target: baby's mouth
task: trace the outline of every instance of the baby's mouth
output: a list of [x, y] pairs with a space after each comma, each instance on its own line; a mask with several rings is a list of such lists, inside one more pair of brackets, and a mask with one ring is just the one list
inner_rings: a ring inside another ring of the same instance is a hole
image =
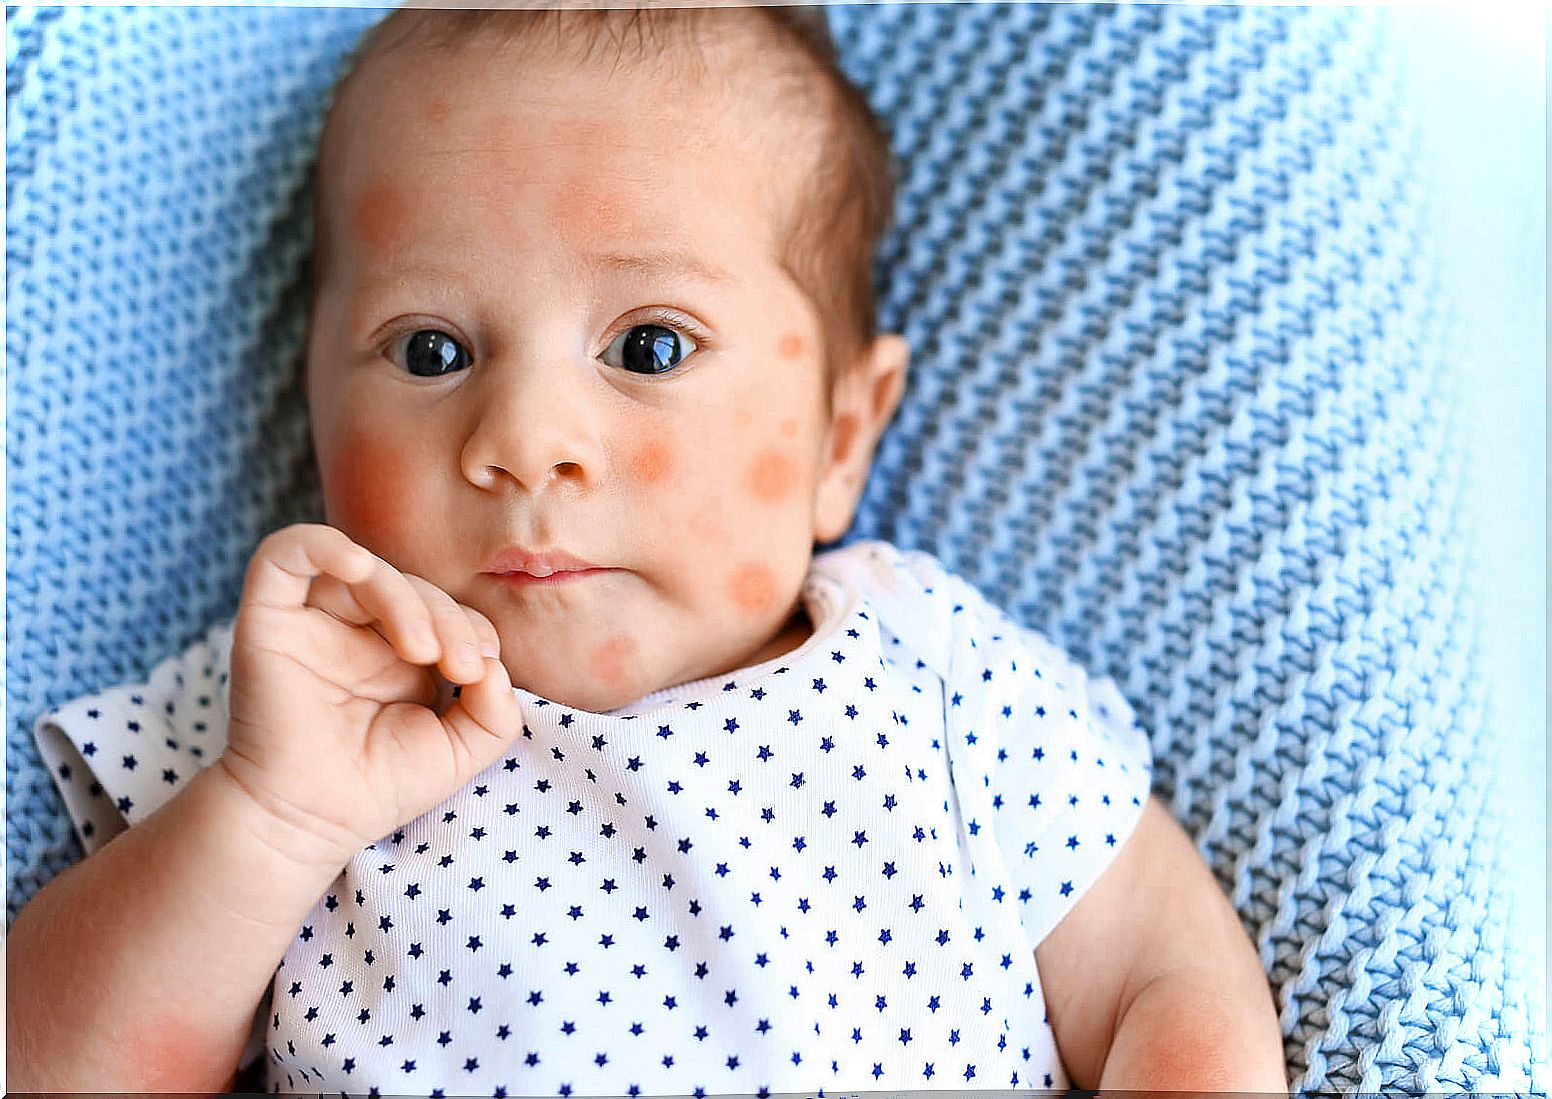
[[537, 585], [541, 586], [572, 583], [615, 570], [604, 568], [590, 568], [573, 570], [559, 570], [542, 575], [520, 571], [487, 574], [499, 580], [520, 586]]

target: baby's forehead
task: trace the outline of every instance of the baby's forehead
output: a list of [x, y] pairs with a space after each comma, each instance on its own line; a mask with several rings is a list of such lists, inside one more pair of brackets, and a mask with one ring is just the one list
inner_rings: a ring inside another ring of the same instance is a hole
[[[488, 108], [514, 86], [538, 106], [555, 107], [565, 88], [548, 85], [546, 79], [588, 77], [642, 84], [672, 101], [674, 113], [683, 120], [727, 120], [743, 135], [775, 140], [780, 128], [789, 155], [769, 158], [772, 164], [790, 161], [790, 146], [803, 135], [817, 133], [816, 116], [825, 113], [826, 103], [812, 91], [819, 70], [753, 8], [687, 8], [645, 9], [547, 9], [535, 11], [453, 11], [403, 8], [384, 20], [382, 40], [365, 44], [342, 87], [385, 80], [409, 96], [392, 96], [401, 112], [419, 102], [434, 123], [457, 109]], [[438, 80], [438, 62], [451, 56], [466, 79]], [[388, 109], [376, 96], [340, 96], [359, 109]], [[576, 110], [608, 118], [609, 106], [583, 98]]]

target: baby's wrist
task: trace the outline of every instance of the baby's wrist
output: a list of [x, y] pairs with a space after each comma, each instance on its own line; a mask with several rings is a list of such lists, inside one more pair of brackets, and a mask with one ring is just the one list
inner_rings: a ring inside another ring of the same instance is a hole
[[242, 780], [223, 754], [195, 778], [204, 782], [203, 800], [211, 813], [219, 815], [222, 821], [234, 823], [277, 861], [277, 873], [291, 867], [310, 880], [321, 878], [325, 886], [350, 859], [357, 847], [346, 841], [332, 842], [270, 810]]

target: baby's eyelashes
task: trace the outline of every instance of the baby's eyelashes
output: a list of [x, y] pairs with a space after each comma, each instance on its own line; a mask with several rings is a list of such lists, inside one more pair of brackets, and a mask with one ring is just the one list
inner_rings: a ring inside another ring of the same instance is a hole
[[688, 335], [658, 323], [635, 324], [614, 339], [604, 353], [603, 360], [615, 366], [614, 358], [618, 358], [620, 367], [633, 373], [660, 374], [668, 372], [695, 351], [698, 346]]
[[457, 339], [437, 329], [423, 328], [395, 338], [387, 347], [396, 349], [405, 340], [403, 348], [398, 357], [384, 350], [390, 360], [397, 362], [402, 357], [405, 369], [416, 377], [438, 377], [470, 364], [473, 358]]

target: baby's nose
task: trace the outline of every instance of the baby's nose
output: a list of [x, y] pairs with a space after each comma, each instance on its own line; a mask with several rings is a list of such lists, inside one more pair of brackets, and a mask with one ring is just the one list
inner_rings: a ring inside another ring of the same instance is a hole
[[464, 447], [463, 462], [468, 479], [482, 487], [493, 487], [503, 476], [534, 493], [565, 485], [581, 488], [592, 487], [603, 474], [603, 422], [606, 413], [587, 370], [566, 362], [535, 365], [530, 362], [513, 362], [488, 365], [480, 392], [475, 394], [477, 422]]

